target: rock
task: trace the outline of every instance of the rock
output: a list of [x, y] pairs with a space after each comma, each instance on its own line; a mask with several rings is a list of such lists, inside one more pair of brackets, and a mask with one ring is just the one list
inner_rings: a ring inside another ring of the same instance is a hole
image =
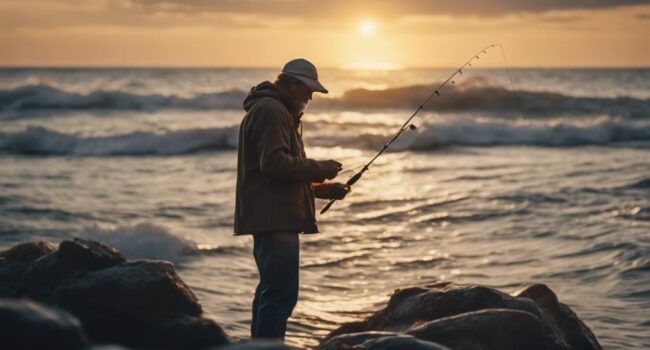
[[71, 241], [62, 241], [59, 246], [59, 250], [45, 255], [32, 262], [23, 277], [21, 286], [17, 293], [20, 297], [28, 297], [39, 301], [48, 302], [50, 297], [57, 289], [68, 281], [83, 273], [104, 269], [124, 263], [126, 260], [123, 255], [113, 248], [100, 242], [87, 241], [75, 238]]
[[454, 349], [479, 350], [485, 349], [516, 350], [524, 349], [531, 350], [567, 350], [571, 348], [554, 334], [552, 329], [545, 324], [543, 320], [532, 314], [524, 311], [505, 309], [487, 309], [482, 311], [471, 312], [444, 318], [426, 323], [407, 332], [408, 334], [420, 339], [438, 342]]
[[0, 297], [9, 298], [13, 298], [18, 296], [18, 290], [21, 286], [23, 277], [26, 271], [29, 267], [29, 263], [43, 256], [53, 252], [55, 248], [47, 242], [25, 242], [17, 245], [6, 251], [0, 252]]
[[369, 340], [381, 338], [400, 336], [400, 333], [380, 331], [368, 331], [366, 332], [352, 333], [347, 333], [332, 337], [333, 336], [328, 336], [322, 344], [317, 348], [320, 350], [336, 350], [348, 348], [351, 348], [356, 345], [359, 345]]
[[212, 350], [298, 350], [297, 348], [288, 346], [280, 342], [273, 341], [269, 340], [254, 340], [250, 341], [246, 341], [234, 343], [216, 348]]
[[98, 242], [76, 239], [62, 242], [56, 252], [41, 243], [18, 245], [0, 255], [0, 296], [26, 297], [65, 309], [81, 321], [92, 342], [129, 346], [137, 348], [176, 349], [198, 349], [229, 343], [225, 333], [214, 321], [202, 317], [202, 309], [196, 297], [176, 273], [172, 264], [164, 261], [143, 260], [127, 262], [123, 255], [110, 246]]
[[227, 343], [227, 339], [220, 327], [210, 320], [201, 319], [202, 309], [195, 296], [175, 272], [173, 265], [167, 262], [142, 260], [126, 263], [101, 270], [86, 273], [67, 283], [57, 290], [51, 299], [52, 303], [68, 310], [82, 321], [92, 339], [101, 342], [115, 342], [129, 346], [140, 347], [193, 348], [211, 346]]
[[567, 305], [559, 302], [557, 297], [553, 291], [547, 286], [543, 284], [535, 284], [521, 289], [511, 294], [516, 297], [523, 297], [532, 299], [542, 311], [546, 321], [553, 325], [559, 330], [566, 341], [575, 349], [600, 349], [600, 346], [595, 336], [587, 326], [577, 316]]
[[29, 265], [25, 263], [12, 263], [4, 265], [0, 265], [0, 298], [14, 298], [19, 297], [18, 291], [22, 284], [22, 280]]
[[55, 251], [55, 249], [50, 243], [39, 241], [41, 242], [29, 242], [21, 243], [4, 252], [0, 252], [0, 256], [3, 264], [16, 263], [25, 263], [33, 261], [42, 256]]
[[397, 335], [395, 336], [390, 336], [370, 339], [362, 343], [359, 348], [361, 349], [378, 350], [402, 350], [406, 349], [411, 350], [450, 350], [449, 348], [432, 342], [421, 340], [409, 335]]
[[88, 341], [78, 320], [66, 312], [45, 306], [28, 300], [6, 299], [0, 299], [0, 343], [3, 349], [53, 349], [70, 350], [86, 348]]
[[410, 329], [413, 325], [453, 315], [490, 308], [505, 308], [526, 311], [539, 316], [540, 312], [532, 301], [525, 299], [517, 299], [495, 289], [481, 286], [469, 286], [455, 287], [448, 283], [442, 283], [424, 287], [415, 287], [397, 290], [391, 297], [386, 308], [362, 322], [349, 323], [332, 332], [330, 336], [353, 332], [362, 332], [371, 330], [402, 331]]
[[458, 286], [447, 282], [432, 285], [397, 290], [390, 299], [386, 307], [363, 321], [346, 324], [330, 333], [324, 340], [320, 348], [324, 348], [333, 342], [358, 346], [364, 349], [362, 342], [350, 343], [350, 337], [359, 338], [366, 336], [377, 337], [368, 332], [383, 331], [405, 333], [420, 339], [441, 344], [452, 348], [473, 349], [601, 349], [596, 339], [588, 328], [566, 305], [557, 303], [557, 299], [550, 289], [543, 285], [535, 285], [510, 295], [491, 288], [480, 286]]
[[158, 335], [155, 339], [159, 341], [158, 344], [152, 343], [156, 348], [163, 349], [167, 348], [174, 349], [203, 349], [207, 347], [229, 343], [228, 337], [218, 324], [212, 320], [201, 317], [189, 317], [185, 316], [177, 318], [172, 321], [165, 324], [154, 332]]
[[113, 247], [97, 241], [88, 241], [75, 238], [71, 241], [67, 240], [60, 243], [58, 252], [60, 260], [64, 263], [83, 265], [89, 271], [100, 270], [126, 262], [126, 258], [118, 251]]
[[319, 350], [359, 349], [382, 350], [401, 350], [405, 349], [414, 350], [449, 350], [449, 348], [427, 341], [418, 339], [413, 336], [390, 332], [370, 332], [346, 334], [335, 337], [318, 347]]
[[105, 269], [84, 274], [60, 287], [52, 297], [52, 302], [69, 310], [78, 310], [80, 314], [85, 309], [92, 309], [95, 313], [99, 310], [105, 310], [104, 316], [114, 313], [129, 319], [140, 320], [152, 319], [167, 320], [186, 315], [193, 316], [201, 315], [202, 309], [196, 297], [175, 272], [172, 264], [164, 261], [144, 260], [139, 260]]

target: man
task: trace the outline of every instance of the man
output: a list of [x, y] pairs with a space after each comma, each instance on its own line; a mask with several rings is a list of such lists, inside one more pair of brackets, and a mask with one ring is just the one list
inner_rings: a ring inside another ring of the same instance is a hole
[[296, 59], [287, 63], [275, 82], [264, 82], [251, 89], [243, 104], [246, 113], [241, 124], [239, 136], [235, 221], [235, 235], [253, 234], [254, 243], [254, 255], [260, 278], [253, 303], [251, 331], [252, 337], [284, 339], [287, 321], [297, 303], [299, 284], [299, 233], [317, 233], [314, 197], [329, 199], [343, 199], [350, 190], [349, 186], [339, 183], [323, 183], [327, 179], [334, 179], [342, 167], [340, 162], [332, 160], [316, 161], [306, 157], [302, 140], [301, 115], [314, 92], [328, 93], [319, 81], [316, 67], [305, 59]]

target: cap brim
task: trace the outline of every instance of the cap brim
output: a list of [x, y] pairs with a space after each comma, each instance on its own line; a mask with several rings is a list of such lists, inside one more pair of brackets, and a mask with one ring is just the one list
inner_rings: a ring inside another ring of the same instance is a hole
[[295, 78], [301, 81], [302, 82], [309, 88], [314, 92], [318, 92], [326, 94], [328, 93], [328, 90], [319, 82], [313, 79], [300, 75], [285, 72], [284, 74], [286, 74]]

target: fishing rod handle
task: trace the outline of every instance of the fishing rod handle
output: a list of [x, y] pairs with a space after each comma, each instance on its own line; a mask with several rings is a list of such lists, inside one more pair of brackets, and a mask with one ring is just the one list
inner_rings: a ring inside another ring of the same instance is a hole
[[[353, 185], [360, 179], [363, 174], [367, 169], [365, 166], [362, 170], [350, 178], [346, 183], [349, 187]], [[329, 210], [329, 209], [333, 204], [336, 200], [337, 199], [332, 199], [321, 209], [320, 214], [323, 214]]]
[[332, 199], [321, 209], [320, 214], [323, 214], [329, 210], [329, 209], [336, 200], [334, 199]]
[[348, 186], [352, 186], [353, 185], [360, 179], [363, 174], [363, 171], [361, 171], [350, 178], [346, 183]]

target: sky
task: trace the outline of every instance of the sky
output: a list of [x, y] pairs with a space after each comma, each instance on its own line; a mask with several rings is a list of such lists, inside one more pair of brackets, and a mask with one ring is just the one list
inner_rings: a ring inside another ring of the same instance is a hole
[[[412, 67], [454, 67], [487, 45], [497, 43], [504, 45], [510, 66], [518, 67], [650, 67], [650, 1], [602, 0], [494, 0], [488, 1], [466, 0], [199, 0], [0, 0], [0, 66], [221, 67], [277, 67], [295, 57], [305, 57], [319, 66], [362, 69], [394, 69]], [[489, 58], [483, 65], [499, 67], [503, 61]]]

